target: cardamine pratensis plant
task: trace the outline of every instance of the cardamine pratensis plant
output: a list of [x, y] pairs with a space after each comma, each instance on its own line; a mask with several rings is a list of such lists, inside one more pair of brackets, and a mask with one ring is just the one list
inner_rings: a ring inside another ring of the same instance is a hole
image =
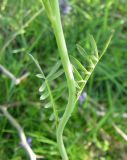
[[[39, 100], [43, 100], [49, 97], [51, 101], [48, 105], [52, 105], [55, 117], [56, 125], [56, 134], [58, 147], [62, 158], [62, 160], [69, 160], [63, 141], [63, 132], [66, 125], [69, 119], [70, 118], [76, 104], [76, 103], [81, 95], [84, 88], [87, 82], [95, 67], [105, 52], [111, 40], [112, 36], [112, 34], [109, 38], [100, 56], [98, 53], [98, 51], [95, 40], [94, 40], [93, 36], [89, 35], [92, 50], [90, 54], [87, 54], [85, 50], [79, 45], [77, 45], [77, 48], [80, 54], [84, 57], [87, 62], [87, 67], [84, 67], [75, 57], [69, 56], [65, 40], [61, 22], [59, 5], [59, 1], [57, 0], [42, 0], [43, 7], [44, 7], [48, 17], [51, 23], [56, 40], [59, 52], [59, 55], [61, 59], [61, 61], [59, 60], [54, 66], [48, 76], [45, 76], [37, 60], [31, 55], [31, 56], [33, 60], [36, 64], [40, 72], [41, 73], [36, 76], [43, 79], [43, 83], [39, 90], [42, 94]], [[55, 106], [55, 102], [50, 88], [49, 82], [53, 81], [55, 79], [63, 73], [65, 73], [66, 79], [67, 79], [67, 83], [69, 95], [67, 105], [64, 113], [62, 117], [62, 118], [59, 119], [57, 111]], [[61, 63], [62, 61], [63, 70], [57, 70], [61, 67]], [[71, 57], [72, 62], [71, 64], [70, 59]], [[81, 73], [77, 70], [83, 71]]]

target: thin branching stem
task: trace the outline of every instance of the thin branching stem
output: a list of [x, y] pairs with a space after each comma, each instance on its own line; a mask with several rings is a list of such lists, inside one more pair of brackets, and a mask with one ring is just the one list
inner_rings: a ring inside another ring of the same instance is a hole
[[7, 118], [14, 128], [16, 128], [16, 129], [18, 132], [21, 142], [21, 144], [27, 153], [30, 159], [31, 160], [36, 160], [37, 156], [36, 158], [36, 155], [31, 148], [27, 142], [25, 134], [22, 128], [12, 115], [8, 112], [6, 107], [4, 106], [1, 107], [0, 105], [0, 109], [3, 113], [6, 118]]
[[5, 75], [10, 78], [15, 85], [19, 85], [22, 81], [28, 77], [30, 73], [28, 72], [24, 74], [20, 77], [18, 78], [13, 75], [15, 74], [13, 74], [7, 69], [2, 65], [0, 63], [0, 71]]

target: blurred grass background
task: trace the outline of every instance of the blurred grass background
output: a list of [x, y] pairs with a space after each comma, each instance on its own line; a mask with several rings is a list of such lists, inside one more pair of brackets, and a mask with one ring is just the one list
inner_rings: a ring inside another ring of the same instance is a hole
[[[68, 15], [62, 15], [62, 22], [67, 43], [69, 54], [77, 57], [83, 64], [83, 61], [76, 48], [76, 43], [80, 44], [85, 48], [89, 50], [88, 34], [92, 34], [97, 42], [98, 49], [101, 53], [103, 47], [112, 31], [114, 31], [114, 35], [111, 43], [106, 53], [92, 75], [85, 89], [88, 95], [86, 100], [82, 106], [77, 105], [72, 117], [67, 126], [64, 133], [64, 139], [70, 159], [71, 160], [127, 160], [127, 139], [122, 136], [123, 134], [127, 134], [126, 122], [127, 120], [127, 58], [127, 0], [72, 0], [70, 1], [72, 9]], [[19, 1], [13, 0], [0, 0], [0, 63], [17, 77], [19, 77], [26, 72], [30, 72], [30, 76], [19, 85], [13, 85], [10, 79], [1, 73], [0, 76], [0, 105], [18, 102], [18, 107], [10, 108], [9, 111], [18, 121], [22, 126], [27, 136], [32, 138], [32, 147], [35, 152], [40, 155], [43, 155], [45, 160], [51, 160], [53, 159], [60, 160], [60, 158], [56, 143], [54, 121], [52, 121], [50, 116], [52, 112], [52, 108], [46, 109], [43, 107], [48, 103], [45, 101], [40, 103], [38, 89], [41, 84], [41, 80], [39, 80], [34, 76], [39, 72], [29, 57], [28, 52], [37, 58], [45, 73], [47, 74], [58, 59], [58, 52], [51, 26], [41, 5], [40, 1], [28, 0], [30, 1], [20, 0]], [[22, 160], [27, 158], [20, 144], [17, 133], [5, 117], [0, 113], [0, 160]], [[54, 85], [53, 94], [57, 102], [57, 106], [60, 116], [64, 111], [67, 99], [67, 91], [65, 77], [63, 76], [54, 81]], [[122, 135], [117, 130], [118, 128], [122, 130]]]

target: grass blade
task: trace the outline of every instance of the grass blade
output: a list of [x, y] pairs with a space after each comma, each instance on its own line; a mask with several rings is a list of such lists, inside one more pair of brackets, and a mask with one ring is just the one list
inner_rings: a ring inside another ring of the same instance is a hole
[[83, 80], [82, 76], [80, 74], [77, 69], [76, 69], [74, 65], [73, 66], [73, 71], [78, 80]]
[[64, 72], [64, 71], [65, 70], [61, 69], [53, 75], [48, 78], [47, 76], [48, 81], [52, 81], [56, 79], [61, 76]]
[[78, 61], [75, 57], [71, 56], [72, 60], [77, 66], [78, 68], [82, 70], [85, 74], [89, 74], [89, 73], [81, 63], [81, 62]]
[[112, 33], [109, 38], [105, 45], [105, 46], [101, 54], [100, 58], [100, 60], [102, 56], [103, 56], [107, 49], [112, 39], [113, 35], [113, 33]]
[[47, 92], [43, 94], [42, 94], [40, 98], [40, 100], [45, 100], [49, 95], [49, 93]]
[[43, 92], [44, 91], [46, 87], [46, 83], [44, 82], [39, 89], [39, 92]]
[[40, 72], [43, 78], [45, 79], [45, 76], [40, 66], [38, 61], [30, 54], [29, 55], [36, 65]]
[[47, 79], [53, 75], [53, 74], [57, 72], [58, 68], [59, 69], [61, 65], [61, 61], [59, 60], [52, 69], [50, 73], [48, 74]]
[[[82, 47], [78, 44], [76, 44], [77, 49], [82, 56], [85, 57], [86, 57], [88, 55], [86, 51], [85, 51], [83, 47]], [[86, 56], [85, 56], [85, 55], [86, 55]]]
[[95, 41], [92, 35], [89, 35], [90, 42], [94, 55], [98, 58], [99, 57], [98, 52], [97, 46]]

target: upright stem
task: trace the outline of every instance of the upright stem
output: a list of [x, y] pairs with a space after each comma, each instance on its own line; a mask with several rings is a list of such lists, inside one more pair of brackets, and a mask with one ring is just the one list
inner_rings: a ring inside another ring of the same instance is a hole
[[63, 116], [60, 121], [57, 130], [57, 141], [60, 152], [63, 160], [68, 160], [68, 157], [64, 146], [63, 139], [62, 134], [63, 136], [63, 131], [65, 127], [65, 126], [69, 119], [74, 108], [76, 95], [75, 83], [72, 71], [72, 67], [68, 56], [68, 53], [65, 40], [61, 23], [61, 21], [57, 21], [57, 22], [53, 24], [54, 31], [58, 47], [59, 51], [59, 52], [63, 66], [67, 80], [68, 90], [69, 88], [69, 94], [68, 103], [67, 105], [64, 113]]
[[54, 31], [58, 47], [60, 55], [64, 70], [66, 75], [68, 88], [69, 90], [69, 94], [68, 103], [67, 105], [64, 113], [63, 116], [60, 121], [57, 130], [57, 141], [60, 152], [63, 160], [68, 160], [68, 157], [64, 146], [63, 139], [62, 134], [63, 136], [63, 131], [65, 127], [65, 126], [69, 119], [74, 108], [76, 95], [75, 83], [73, 75], [72, 70], [71, 64], [68, 55], [68, 53], [66, 45], [62, 28], [61, 22], [57, 23], [55, 23], [53, 29], [54, 27]]
[[[61, 22], [59, 6], [58, 0], [47, 1], [43, 0], [45, 8], [48, 13], [47, 13], [50, 20], [51, 21], [55, 36], [59, 51], [59, 52], [61, 59], [62, 63], [65, 73], [66, 76], [69, 93], [68, 103], [66, 107], [65, 111], [58, 125], [57, 132], [57, 141], [59, 150], [63, 160], [68, 160], [68, 157], [64, 146], [63, 139], [63, 133], [65, 126], [67, 123], [71, 115], [75, 105], [76, 97], [76, 91], [75, 82], [72, 70], [72, 67], [69, 58], [68, 53], [64, 36]], [[52, 12], [51, 15], [48, 11]], [[50, 2], [50, 7], [49, 5]]]

